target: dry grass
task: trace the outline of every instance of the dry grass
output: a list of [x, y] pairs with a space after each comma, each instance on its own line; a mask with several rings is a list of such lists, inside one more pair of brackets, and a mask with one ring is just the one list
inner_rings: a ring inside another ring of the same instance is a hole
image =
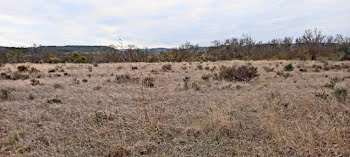
[[[29, 73], [30, 80], [0, 78], [0, 90], [4, 91], [0, 103], [0, 156], [108, 156], [112, 157], [131, 156], [273, 156], [350, 156], [350, 100], [346, 99], [350, 84], [349, 62], [327, 62], [327, 68], [322, 67], [315, 70], [315, 65], [323, 65], [322, 62], [286, 61], [264, 61], [248, 62], [252, 66], [256, 66], [259, 76], [247, 82], [229, 82], [215, 78], [218, 74], [221, 66], [229, 67], [247, 65], [246, 61], [227, 61], [223, 62], [204, 62], [205, 70], [197, 70], [200, 63], [171, 63], [171, 69], [161, 67], [168, 63], [132, 63], [100, 64], [96, 66], [88, 64], [5, 64], [0, 69], [1, 73], [16, 73], [18, 65], [24, 65], [29, 69], [34, 68], [38, 70], [34, 73]], [[293, 64], [294, 70], [285, 72], [285, 65]], [[35, 86], [31, 85], [35, 79], [41, 82]], [[286, 77], [277, 76], [276, 72], [283, 73]], [[186, 82], [188, 91], [184, 88]]]

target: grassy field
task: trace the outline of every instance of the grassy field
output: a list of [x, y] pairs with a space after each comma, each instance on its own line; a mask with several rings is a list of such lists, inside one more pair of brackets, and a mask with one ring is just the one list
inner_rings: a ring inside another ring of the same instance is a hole
[[[108, 156], [112, 157], [133, 156], [300, 156], [350, 156], [350, 101], [347, 97], [350, 89], [350, 62], [288, 61], [221, 61], [223, 62], [163, 63], [138, 63], [88, 64], [6, 64], [1, 67], [0, 92], [0, 156]], [[216, 77], [222, 66], [256, 66], [259, 76], [249, 81], [226, 81]], [[22, 65], [27, 67], [17, 68]]]

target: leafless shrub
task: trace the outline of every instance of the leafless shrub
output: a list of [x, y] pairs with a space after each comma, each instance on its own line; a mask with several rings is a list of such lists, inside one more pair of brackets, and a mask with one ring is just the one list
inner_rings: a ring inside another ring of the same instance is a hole
[[53, 85], [55, 89], [63, 89], [63, 85], [59, 83], [56, 83]]
[[47, 103], [50, 104], [60, 104], [63, 102], [61, 100], [57, 98], [55, 98], [47, 100]]
[[322, 92], [319, 92], [315, 93], [315, 96], [320, 98], [324, 100], [328, 99], [329, 95], [328, 92], [327, 94], [325, 90], [322, 90]]
[[200, 91], [200, 87], [196, 82], [192, 82], [191, 84], [191, 88], [198, 91], [199, 89]]
[[212, 75], [210, 74], [205, 74], [201, 76], [201, 80], [202, 79], [206, 81], [210, 81], [209, 80]]
[[284, 68], [285, 71], [293, 71], [294, 70], [294, 66], [290, 63], [291, 64], [287, 64]]
[[34, 86], [40, 85], [40, 81], [36, 79], [31, 79], [30, 82], [31, 80], [31, 85]]
[[88, 66], [88, 71], [91, 72], [92, 72], [93, 68], [92, 66]]
[[115, 81], [118, 83], [123, 83], [131, 81], [131, 76], [128, 74], [123, 74], [121, 75], [116, 75], [116, 77]]
[[130, 150], [129, 150], [123, 145], [119, 145], [120, 144], [116, 145], [113, 145], [110, 149], [107, 155], [105, 156], [108, 157], [125, 157], [130, 156]]
[[28, 97], [29, 100], [34, 100], [35, 98], [35, 97], [31, 92]]
[[166, 64], [162, 66], [162, 70], [164, 71], [168, 71], [172, 70], [172, 65], [170, 64]]
[[142, 84], [147, 87], [153, 88], [155, 86], [154, 81], [155, 83], [155, 79], [152, 77], [146, 77], [142, 80]]
[[291, 76], [293, 76], [288, 72], [279, 71], [275, 73], [277, 74], [277, 75], [282, 77], [287, 78]]
[[183, 86], [185, 90], [188, 90], [189, 88], [190, 77], [186, 76], [183, 80], [184, 84]]
[[28, 67], [23, 65], [19, 66], [17, 68], [19, 72], [24, 72], [28, 71]]
[[93, 86], [93, 90], [99, 90], [103, 87], [99, 86], [95, 86], [94, 88]]
[[82, 79], [82, 81], [83, 83], [87, 83], [89, 81], [86, 79]]
[[115, 119], [114, 115], [112, 113], [108, 113], [105, 111], [95, 111], [94, 118], [95, 123], [99, 126], [100, 126], [109, 121], [111, 121]]
[[348, 94], [348, 90], [345, 88], [342, 87], [340, 88], [335, 89], [334, 93], [337, 99], [342, 102], [345, 102], [346, 98], [347, 100]]
[[119, 66], [118, 65], [117, 70], [119, 70], [123, 69], [123, 66]]
[[221, 78], [227, 81], [249, 81], [254, 78], [260, 75], [257, 74], [257, 69], [256, 67], [248, 66], [242, 66], [237, 68], [233, 66], [234, 67], [224, 68], [226, 67], [221, 68], [219, 74], [220, 78]]
[[10, 99], [10, 96], [13, 90], [9, 88], [3, 88], [5, 89], [1, 89], [0, 92], [0, 99], [2, 100], [6, 100]]
[[55, 74], [52, 76], [57, 77], [61, 77], [61, 74]]
[[200, 64], [198, 64], [197, 67], [198, 70], [203, 70], [203, 66]]
[[52, 73], [56, 72], [56, 69], [50, 69], [49, 68], [48, 73]]
[[270, 67], [265, 66], [262, 68], [266, 71], [264, 72], [273, 72], [274, 70], [274, 68], [270, 68]]
[[73, 78], [72, 80], [73, 84], [78, 84], [76, 85], [80, 84], [80, 80], [76, 79], [78, 78]]
[[14, 80], [19, 80], [22, 79], [20, 80], [25, 80], [30, 78], [29, 74], [25, 74], [17, 71], [13, 73], [12, 72], [11, 79]]

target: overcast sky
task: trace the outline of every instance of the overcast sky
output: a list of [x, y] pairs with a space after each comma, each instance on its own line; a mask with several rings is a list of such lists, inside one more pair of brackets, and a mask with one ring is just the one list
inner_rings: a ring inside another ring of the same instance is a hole
[[177, 46], [186, 41], [202, 45], [208, 45], [214, 40], [221, 40], [232, 37], [239, 37], [243, 34], [248, 34], [258, 41], [264, 41], [274, 38], [278, 38], [286, 36], [300, 36], [305, 29], [317, 27], [327, 34], [342, 34], [350, 37], [350, 0], [0, 0], [0, 46], [30, 46], [34, 44], [51, 45], [105, 45], [116, 44], [119, 38], [123, 39], [124, 44], [132, 43], [142, 47], [168, 47]]

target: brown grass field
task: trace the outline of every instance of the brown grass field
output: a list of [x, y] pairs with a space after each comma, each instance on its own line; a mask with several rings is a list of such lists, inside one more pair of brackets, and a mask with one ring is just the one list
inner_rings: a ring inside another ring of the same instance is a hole
[[[16, 75], [20, 79], [15, 80], [4, 76], [0, 80], [0, 156], [78, 156], [107, 156], [112, 157], [135, 156], [341, 156], [346, 157], [350, 156], [350, 102], [347, 91], [350, 90], [350, 62], [290, 61], [221, 61], [223, 62], [161, 63], [115, 63], [94, 65], [90, 64], [6, 64], [0, 67], [0, 73]], [[247, 82], [231, 82], [218, 79], [214, 77], [222, 65], [229, 66], [251, 65], [257, 67], [259, 76]], [[285, 65], [293, 63], [294, 70], [289, 72], [284, 70]], [[19, 65], [26, 65], [28, 69], [21, 72], [16, 72]], [[164, 64], [171, 64], [171, 70], [162, 70]], [[184, 81], [185, 76], [190, 77]], [[31, 78], [21, 79], [27, 76]]]

